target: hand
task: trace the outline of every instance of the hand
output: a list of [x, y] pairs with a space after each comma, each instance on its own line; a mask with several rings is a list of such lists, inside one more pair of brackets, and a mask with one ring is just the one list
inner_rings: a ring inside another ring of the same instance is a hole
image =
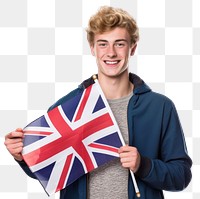
[[20, 153], [22, 153], [23, 145], [23, 130], [20, 128], [16, 129], [15, 131], [11, 132], [5, 136], [5, 141], [4, 143], [6, 147], [9, 152], [16, 160], [21, 161], [23, 160], [22, 154]]
[[122, 165], [124, 168], [128, 168], [134, 172], [135, 173], [138, 169], [140, 165], [140, 155], [137, 149], [137, 148], [130, 146], [127, 145], [125, 146], [120, 147], [119, 152], [120, 162], [121, 160]]

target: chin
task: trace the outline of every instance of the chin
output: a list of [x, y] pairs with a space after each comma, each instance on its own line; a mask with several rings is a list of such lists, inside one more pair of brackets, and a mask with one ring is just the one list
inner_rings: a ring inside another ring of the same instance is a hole
[[107, 72], [103, 73], [103, 75], [108, 77], [111, 78], [116, 78], [124, 74], [125, 71], [121, 71], [119, 72]]

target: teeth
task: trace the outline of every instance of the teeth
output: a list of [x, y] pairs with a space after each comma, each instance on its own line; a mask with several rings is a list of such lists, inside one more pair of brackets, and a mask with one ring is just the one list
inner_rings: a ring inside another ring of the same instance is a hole
[[106, 61], [106, 64], [117, 64], [119, 62], [117, 61]]

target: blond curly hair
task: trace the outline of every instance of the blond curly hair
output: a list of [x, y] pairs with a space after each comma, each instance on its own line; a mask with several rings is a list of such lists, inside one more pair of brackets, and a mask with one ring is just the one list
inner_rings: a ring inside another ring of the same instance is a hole
[[131, 40], [131, 44], [135, 44], [139, 39], [139, 30], [135, 20], [133, 18], [128, 12], [119, 8], [115, 8], [107, 6], [102, 6], [104, 7], [100, 7], [100, 8], [95, 15], [91, 16], [90, 21], [89, 19], [88, 27], [86, 30], [87, 34], [87, 38], [90, 45], [94, 46], [94, 38], [95, 34], [102, 34], [102, 33], [110, 31], [117, 27], [126, 28], [130, 36]]

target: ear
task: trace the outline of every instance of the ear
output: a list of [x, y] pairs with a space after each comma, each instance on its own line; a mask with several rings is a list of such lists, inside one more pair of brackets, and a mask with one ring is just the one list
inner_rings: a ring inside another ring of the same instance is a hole
[[95, 56], [94, 45], [90, 45], [90, 50], [92, 55]]
[[133, 46], [131, 47], [131, 51], [130, 56], [133, 56], [137, 47], [137, 43], [133, 44]]

